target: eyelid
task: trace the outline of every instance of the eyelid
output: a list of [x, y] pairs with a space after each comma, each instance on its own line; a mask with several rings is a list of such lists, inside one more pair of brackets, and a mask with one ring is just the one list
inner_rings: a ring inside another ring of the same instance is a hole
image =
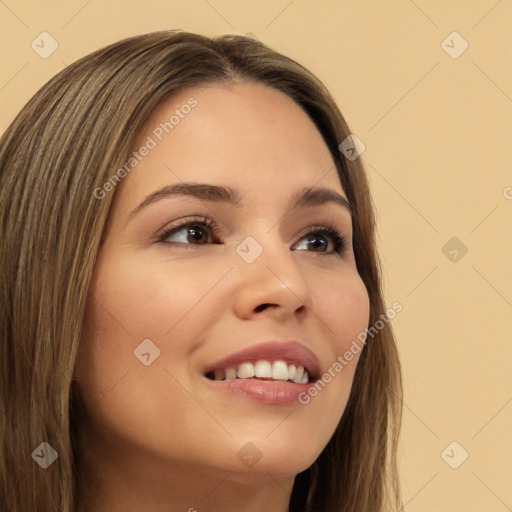
[[197, 225], [209, 230], [218, 238], [220, 237], [220, 231], [216, 223], [210, 219], [204, 216], [187, 216], [168, 224], [162, 229], [160, 234], [156, 236], [156, 242], [162, 242], [172, 234], [192, 225]]

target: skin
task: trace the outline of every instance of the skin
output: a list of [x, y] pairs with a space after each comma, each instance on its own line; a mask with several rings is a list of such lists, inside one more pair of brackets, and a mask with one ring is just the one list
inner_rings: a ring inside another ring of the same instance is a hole
[[[80, 511], [217, 512], [228, 510], [286, 512], [295, 476], [313, 463], [332, 436], [344, 410], [349, 395], [358, 355], [307, 405], [267, 405], [250, 398], [209, 390], [201, 374], [206, 365], [264, 340], [297, 340], [315, 352], [324, 373], [368, 324], [369, 306], [367, 291], [359, 275], [353, 253], [351, 218], [348, 210], [334, 204], [290, 210], [287, 202], [299, 188], [310, 186], [331, 188], [345, 197], [330, 154], [318, 130], [302, 109], [284, 94], [262, 84], [245, 82], [227, 87], [219, 85], [189, 89], [169, 98], [154, 111], [133, 149], [140, 149], [150, 132], [193, 96], [199, 103], [117, 186], [90, 288], [88, 308], [76, 368], [82, 411], [79, 427], [79, 441], [82, 454], [83, 495], [88, 497]], [[242, 207], [181, 196], [166, 197], [127, 217], [147, 196], [163, 186], [185, 181], [232, 186], [243, 195]], [[205, 215], [219, 226], [218, 238], [207, 230], [201, 233], [208, 243], [194, 241], [186, 227], [161, 243], [155, 239], [175, 221], [189, 216], [198, 220]], [[305, 231], [312, 225], [333, 226], [348, 240], [342, 255], [331, 254], [334, 244], [328, 235], [317, 235], [330, 244], [324, 249], [308, 244]], [[249, 235], [263, 247], [263, 253], [250, 265], [236, 253], [236, 247]], [[143, 339], [150, 339], [160, 349], [160, 356], [146, 367], [133, 354]], [[249, 442], [256, 446], [262, 457], [252, 468], [244, 465], [236, 454]]]

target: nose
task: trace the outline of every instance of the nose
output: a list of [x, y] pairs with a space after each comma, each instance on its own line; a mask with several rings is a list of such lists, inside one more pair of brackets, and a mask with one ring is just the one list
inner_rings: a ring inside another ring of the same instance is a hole
[[267, 239], [267, 243], [263, 247], [263, 252], [254, 262], [248, 263], [240, 258], [236, 265], [239, 278], [236, 283], [236, 289], [234, 306], [236, 314], [241, 318], [247, 319], [264, 314], [269, 315], [279, 320], [283, 321], [296, 314], [304, 314], [307, 308], [312, 306], [313, 299], [308, 283], [295, 254], [283, 242]]

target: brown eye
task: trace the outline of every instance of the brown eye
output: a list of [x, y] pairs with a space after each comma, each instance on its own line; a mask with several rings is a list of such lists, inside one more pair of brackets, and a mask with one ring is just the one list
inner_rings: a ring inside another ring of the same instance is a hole
[[[306, 239], [307, 247], [313, 247], [314, 250], [309, 252], [316, 252], [320, 255], [328, 254], [331, 255], [339, 255], [346, 249], [346, 240], [338, 231], [332, 228], [319, 226], [321, 227], [312, 227], [302, 239]], [[329, 240], [330, 238], [333, 250], [328, 252], [327, 250], [329, 246]], [[320, 251], [315, 249], [320, 248]]]
[[[171, 227], [164, 232], [158, 239], [159, 242], [170, 243], [181, 243], [189, 245], [204, 245], [208, 243], [211, 238], [209, 235], [216, 233], [216, 226], [214, 222], [206, 218], [199, 220], [192, 220], [186, 219]], [[171, 241], [170, 242], [169, 237], [182, 238], [177, 240]], [[174, 236], [182, 232], [186, 233], [180, 237]]]

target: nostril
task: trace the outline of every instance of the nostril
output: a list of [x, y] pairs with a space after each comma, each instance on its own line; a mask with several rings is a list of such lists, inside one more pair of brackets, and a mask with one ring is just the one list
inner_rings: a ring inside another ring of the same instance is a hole
[[265, 309], [272, 304], [265, 303], [260, 305], [255, 308], [255, 311], [259, 312]]

